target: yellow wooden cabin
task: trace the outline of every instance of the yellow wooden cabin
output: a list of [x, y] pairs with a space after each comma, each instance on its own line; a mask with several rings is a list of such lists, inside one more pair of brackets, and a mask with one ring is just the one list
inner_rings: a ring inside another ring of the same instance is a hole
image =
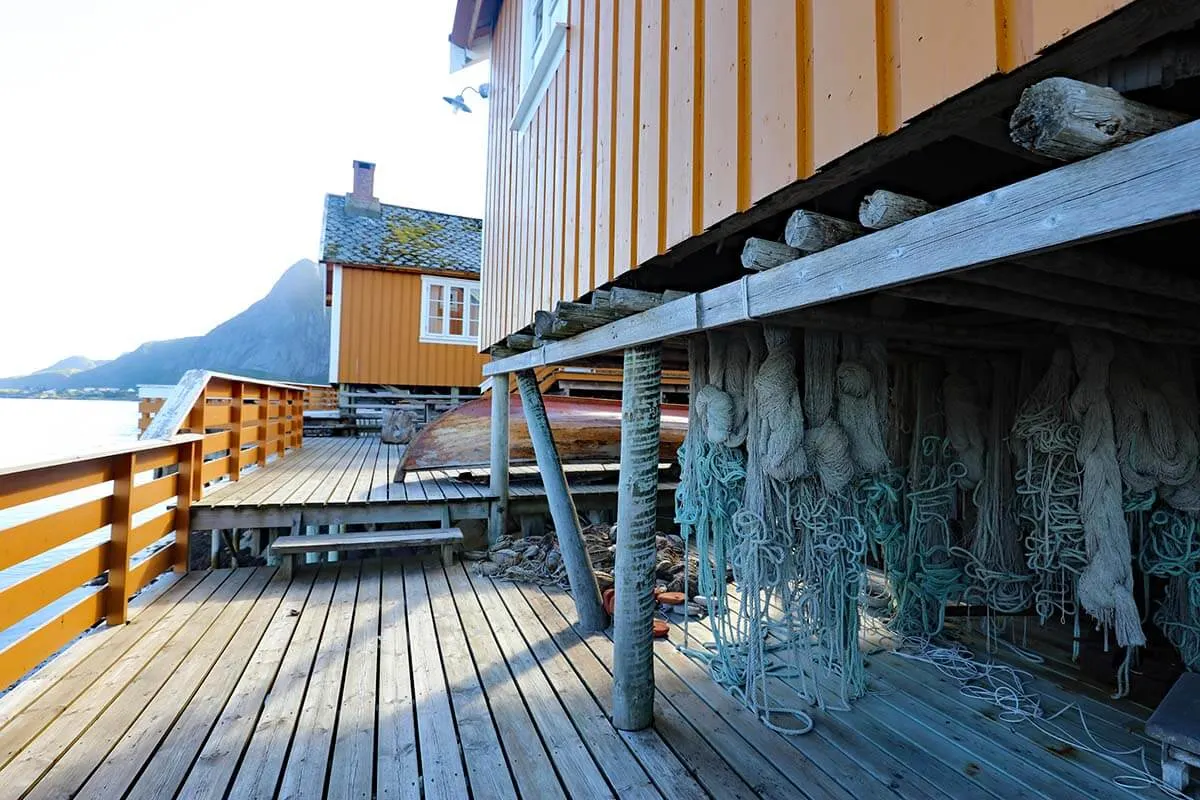
[[326, 195], [320, 256], [326, 271], [326, 298], [331, 311], [330, 382], [346, 392], [358, 387], [387, 387], [424, 396], [477, 394], [483, 361], [477, 350], [481, 302], [479, 280], [481, 220], [473, 218], [381, 203], [373, 194], [374, 164], [355, 160], [353, 191], [344, 195]]
[[745, 235], [775, 235], [783, 216], [799, 205], [853, 217], [862, 186], [883, 186], [936, 200], [952, 200], [1027, 175], [1032, 161], [1009, 142], [1005, 116], [1025, 86], [1052, 74], [1086, 76], [1102, 68], [1116, 89], [1143, 89], [1163, 75], [1186, 75], [1172, 65], [1173, 56], [1130, 56], [1139, 46], [1189, 25], [1190, 4], [1109, 0], [1010, 0], [983, 2], [928, 0], [629, 0], [458, 0], [450, 38], [454, 65], [490, 59], [488, 167], [483, 265], [482, 344], [492, 345], [530, 324], [534, 314], [611, 284], [652, 288], [705, 288], [740, 273], [737, 257]]

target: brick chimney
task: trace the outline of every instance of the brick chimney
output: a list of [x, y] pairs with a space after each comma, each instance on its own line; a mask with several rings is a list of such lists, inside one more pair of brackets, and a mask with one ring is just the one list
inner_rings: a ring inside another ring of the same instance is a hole
[[353, 191], [346, 195], [346, 212], [352, 215], [379, 217], [381, 211], [380, 202], [373, 194], [374, 164], [369, 162], [354, 160], [353, 165]]

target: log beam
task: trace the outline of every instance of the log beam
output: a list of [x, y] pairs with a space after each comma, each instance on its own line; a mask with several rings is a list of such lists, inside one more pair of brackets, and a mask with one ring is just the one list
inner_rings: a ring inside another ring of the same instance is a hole
[[790, 217], [786, 225], [784, 238], [787, 245], [807, 253], [813, 253], [822, 251], [865, 234], [866, 230], [856, 223], [827, 215], [805, 210], [797, 210]]
[[554, 524], [558, 543], [582, 627], [585, 631], [594, 632], [603, 631], [608, 625], [608, 616], [603, 608], [593, 568], [582, 537], [577, 510], [570, 494], [564, 469], [556, 447], [535, 373], [531, 370], [523, 370], [517, 373], [517, 383], [528, 428], [538, 467], [546, 492], [548, 505]]
[[936, 210], [937, 206], [921, 199], [885, 190], [876, 190], [862, 200], [859, 209], [859, 222], [864, 228], [878, 230], [894, 226]]
[[655, 575], [661, 380], [661, 347], [655, 344], [625, 349], [622, 394], [622, 420], [615, 565], [613, 723], [620, 730], [643, 730], [652, 724], [654, 690], [652, 629], [654, 610], [653, 592]]
[[1188, 121], [1188, 115], [1158, 108], [1126, 98], [1115, 90], [1064, 77], [1053, 77], [1042, 81], [1024, 90], [1010, 120], [1010, 132], [1014, 142], [1035, 153], [1063, 161], [1085, 158], [1175, 127]]
[[624, 287], [615, 287], [610, 290], [609, 307], [615, 310], [626, 313], [638, 313], [661, 305], [664, 297], [659, 293]]
[[491, 377], [490, 455], [489, 492], [493, 498], [490, 505], [487, 538], [489, 546], [495, 544], [506, 532], [509, 495], [509, 396], [510, 381], [507, 373]]
[[759, 271], [776, 267], [802, 257], [804, 253], [800, 250], [785, 243], [754, 237], [750, 237], [744, 244], [741, 256], [741, 263], [744, 268]]

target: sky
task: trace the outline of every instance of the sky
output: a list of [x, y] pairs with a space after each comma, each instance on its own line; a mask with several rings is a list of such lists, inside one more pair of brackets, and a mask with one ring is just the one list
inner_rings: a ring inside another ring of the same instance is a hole
[[30, 373], [71, 354], [110, 359], [146, 341], [202, 334], [263, 296], [287, 267], [303, 257], [317, 261], [323, 196], [350, 191], [352, 159], [376, 162], [375, 195], [384, 202], [481, 217], [485, 173], [486, 103], [467, 93], [474, 114], [454, 113], [441, 97], [488, 80], [486, 63], [450, 75], [448, 43], [454, 0], [53, 0], [0, 0], [0, 375]]

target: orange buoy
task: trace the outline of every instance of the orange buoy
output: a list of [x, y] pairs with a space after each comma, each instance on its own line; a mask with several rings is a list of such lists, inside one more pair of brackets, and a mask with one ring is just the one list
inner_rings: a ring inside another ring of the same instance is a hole
[[673, 592], [665, 591], [657, 594], [656, 599], [660, 604], [676, 606], [684, 604], [687, 596], [682, 592]]
[[615, 589], [610, 588], [603, 591], [602, 596], [602, 605], [605, 611], [610, 615], [614, 613], [615, 607]]
[[667, 621], [657, 618], [653, 620], [653, 638], [667, 638], [669, 631], [669, 625]]

